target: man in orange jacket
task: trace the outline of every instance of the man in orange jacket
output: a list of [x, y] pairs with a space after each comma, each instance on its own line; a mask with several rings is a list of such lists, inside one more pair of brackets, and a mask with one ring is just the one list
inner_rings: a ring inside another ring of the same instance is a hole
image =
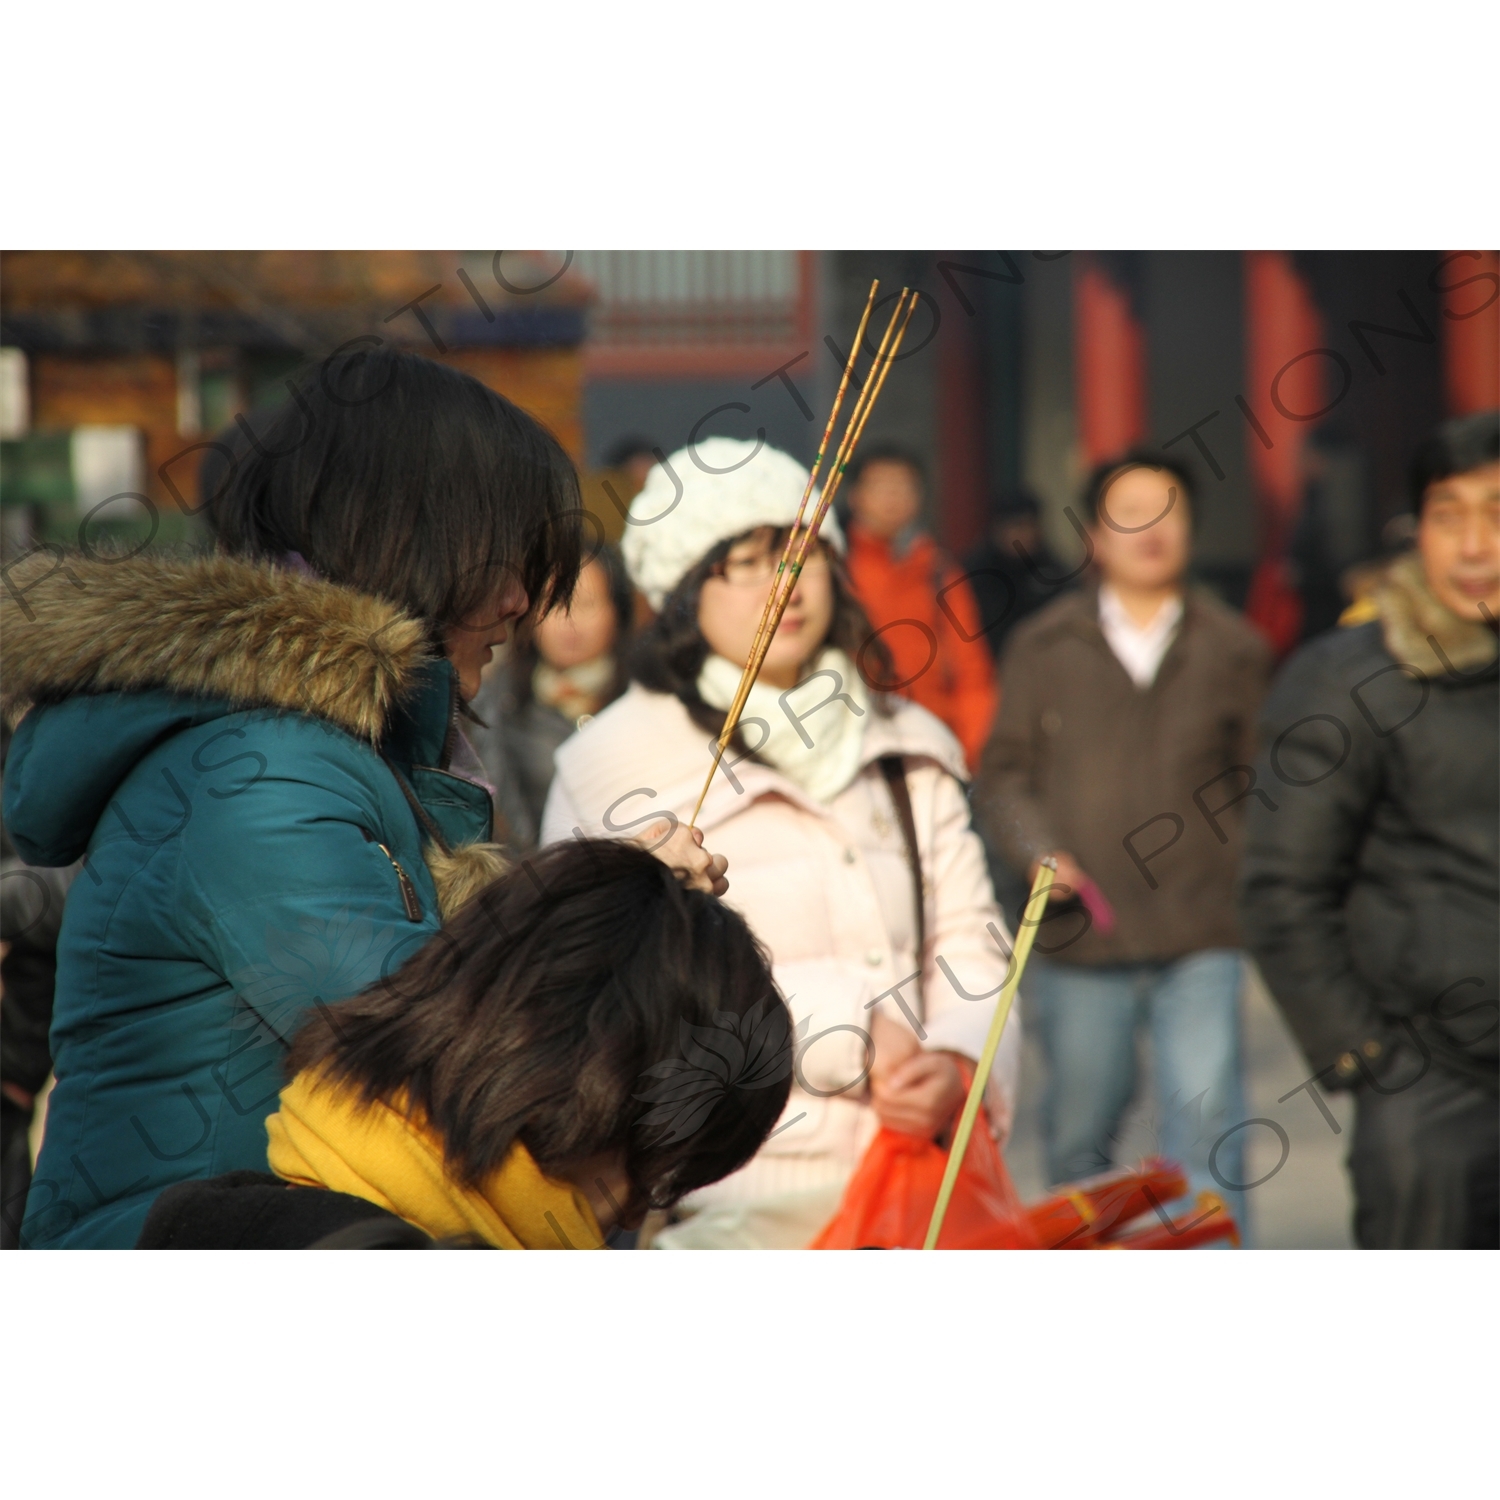
[[998, 698], [993, 668], [971, 588], [961, 571], [920, 528], [924, 479], [919, 460], [901, 449], [882, 447], [869, 450], [850, 477], [847, 563], [858, 597], [896, 666], [888, 688], [920, 704], [944, 722], [960, 741], [971, 769], [976, 767], [995, 715]]

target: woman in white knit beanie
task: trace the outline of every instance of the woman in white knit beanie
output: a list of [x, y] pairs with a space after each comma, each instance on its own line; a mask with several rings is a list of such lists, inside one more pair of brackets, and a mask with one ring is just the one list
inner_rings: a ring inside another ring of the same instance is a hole
[[[890, 664], [843, 572], [843, 535], [828, 515], [698, 819], [710, 848], [729, 858], [729, 895], [767, 949], [798, 1025], [792, 1093], [780, 1127], [747, 1168], [683, 1201], [680, 1221], [656, 1235], [661, 1247], [801, 1246], [826, 1222], [879, 1124], [936, 1137], [948, 1128], [964, 1094], [962, 1060], [978, 1058], [1008, 961], [1010, 943], [968, 815], [965, 758], [949, 730], [924, 709], [891, 694]], [[622, 550], [632, 579], [658, 613], [637, 640], [630, 690], [560, 748], [541, 839], [636, 833], [664, 817], [690, 819], [808, 477], [802, 464], [763, 443], [714, 437], [658, 463], [630, 508]], [[663, 1059], [643, 1077], [641, 1095], [664, 1130], [687, 1131], [721, 1096], [757, 1086], [755, 1038], [726, 1034], [685, 1040], [683, 1059]], [[1012, 1016], [986, 1101], [990, 1126], [1004, 1137], [1012, 1115], [1020, 1045], [1018, 1017]]]

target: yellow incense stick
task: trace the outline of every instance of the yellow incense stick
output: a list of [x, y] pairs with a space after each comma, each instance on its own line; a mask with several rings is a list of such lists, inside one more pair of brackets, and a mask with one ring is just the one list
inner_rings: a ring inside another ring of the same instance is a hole
[[[760, 672], [823, 519], [840, 484], [850, 457], [897, 352], [916, 299], [907, 304], [908, 289], [903, 288], [862, 390], [849, 419], [836, 456], [832, 478], [820, 498], [812, 523], [801, 535], [801, 548], [788, 566], [785, 552], [768, 599], [765, 624], [752, 646], [740, 684], [717, 742], [716, 752], [689, 825], [694, 827], [720, 760], [735, 731], [749, 693]], [[796, 527], [788, 537], [787, 552], [799, 541]]]
[[[746, 668], [726, 719], [726, 724], [736, 724], [754, 679], [748, 665], [755, 660], [772, 613], [780, 585], [802, 526], [808, 500], [816, 484], [841, 407], [855, 366], [879, 285], [877, 278], [872, 282], [855, 340], [843, 371], [830, 414], [810, 471], [797, 514], [785, 546], [754, 637]], [[728, 739], [721, 739], [720, 751], [727, 747]]]
[[[736, 694], [716, 745], [716, 751], [688, 826], [694, 828], [723, 753], [732, 738], [745, 704], [784, 614], [809, 549], [838, 485], [899, 347], [916, 300], [907, 305], [908, 289], [903, 288], [839, 446], [830, 489], [825, 488], [812, 522], [803, 535], [802, 545], [795, 560], [788, 566], [784, 550], [782, 568], [775, 577], [763, 620], [766, 628], [758, 632]], [[875, 291], [873, 285], [860, 330], [864, 330]], [[799, 524], [812, 486], [808, 484], [798, 516]], [[788, 550], [799, 539], [796, 525], [788, 539]], [[853, 346], [856, 354], [861, 344], [858, 339]], [[897, 328], [904, 309], [906, 316]]]
[[[758, 652], [747, 666], [747, 675], [752, 683], [758, 675], [811, 548], [817, 539], [822, 522], [837, 495], [850, 460], [886, 378], [893, 364], [916, 304], [916, 296], [906, 303], [907, 289], [903, 288], [886, 335], [877, 354], [878, 365], [872, 365], [867, 382], [864, 405], [857, 404], [842, 442], [834, 471], [824, 490], [809, 526], [802, 534], [800, 546], [785, 579], [780, 581], [780, 596], [776, 599], [771, 628], [762, 638]], [[887, 354], [887, 343], [894, 328], [896, 337]], [[788, 542], [798, 540], [795, 535]]]
[[[793, 558], [802, 536], [806, 503], [813, 487], [810, 479], [783, 551], [741, 679], [718, 742], [720, 754], [727, 747], [764, 660], [795, 583], [801, 565]], [[876, 368], [887, 347], [907, 291], [903, 287], [897, 306], [856, 401], [834, 457], [833, 474], [835, 481], [848, 456], [850, 435], [870, 400]], [[873, 283], [858, 333], [851, 350], [837, 400], [826, 429], [819, 456], [823, 456], [849, 376], [855, 366], [879, 281]], [[820, 505], [815, 512], [819, 520], [825, 508]]]
[[[804, 557], [818, 527], [840, 488], [850, 459], [890, 369], [894, 363], [918, 299], [917, 294], [912, 294], [910, 302], [905, 303], [905, 315], [902, 319], [888, 357], [880, 367], [877, 375], [873, 366], [871, 373], [873, 385], [869, 400], [862, 409], [858, 408], [851, 417], [852, 437], [847, 434], [847, 446], [829, 482], [825, 487], [803, 546]], [[902, 311], [902, 302], [898, 301], [893, 320]]]
[[[866, 380], [866, 385], [855, 405], [841, 441], [830, 480], [822, 492], [810, 524], [799, 534], [794, 530], [788, 541], [788, 548], [799, 545], [785, 575], [779, 574], [770, 603], [772, 607], [770, 627], [753, 647], [745, 672], [745, 697], [759, 673], [822, 522], [837, 493], [855, 447], [900, 346], [916, 298], [907, 304], [907, 288], [903, 288]], [[740, 715], [736, 712], [726, 722], [726, 732], [721, 740], [721, 750], [726, 746]]]
[[1009, 971], [998, 1000], [989, 1031], [953, 1140], [944, 1174], [923, 1247], [927, 1251], [936, 1247], [958, 1172], [967, 1149], [998, 1048], [1026, 962], [1032, 947], [1041, 918], [1031, 916], [1033, 909], [1043, 910], [1056, 873], [1055, 860], [1050, 857], [1041, 860], [1031, 892], [1018, 920]]

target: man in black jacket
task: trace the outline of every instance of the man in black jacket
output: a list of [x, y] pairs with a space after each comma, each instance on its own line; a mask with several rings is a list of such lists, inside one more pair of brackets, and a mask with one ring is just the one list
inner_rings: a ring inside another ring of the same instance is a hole
[[1306, 1087], [1354, 1090], [1357, 1116], [1349, 1164], [1356, 1197], [1355, 1234], [1361, 1247], [1495, 1247], [1500, 1244], [1500, 1108], [1497, 1098], [1497, 1034], [1500, 1030], [1500, 882], [1497, 877], [1497, 826], [1500, 822], [1500, 692], [1497, 688], [1496, 618], [1500, 613], [1500, 415], [1492, 412], [1450, 422], [1418, 452], [1411, 490], [1419, 515], [1416, 552], [1398, 558], [1340, 628], [1313, 641], [1289, 662], [1265, 704], [1257, 785], [1251, 790], [1240, 907], [1249, 945], [1317, 1076]]

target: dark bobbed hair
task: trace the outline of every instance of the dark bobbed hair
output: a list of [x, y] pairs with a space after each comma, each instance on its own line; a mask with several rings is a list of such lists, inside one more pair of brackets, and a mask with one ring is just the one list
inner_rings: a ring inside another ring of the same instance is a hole
[[[586, 556], [583, 563], [597, 562], [605, 569], [610, 602], [614, 610], [617, 631], [614, 652], [616, 667], [614, 676], [603, 697], [603, 704], [611, 703], [624, 692], [628, 679], [627, 663], [630, 651], [630, 634], [634, 619], [634, 593], [622, 558], [617, 548], [605, 543]], [[518, 633], [506, 666], [509, 679], [509, 695], [515, 710], [524, 707], [534, 697], [533, 676], [540, 657], [535, 641], [534, 616]]]
[[1165, 471], [1181, 490], [1183, 499], [1189, 502], [1188, 514], [1191, 521], [1192, 505], [1196, 499], [1197, 489], [1192, 469], [1180, 459], [1146, 447], [1138, 447], [1096, 466], [1089, 476], [1081, 497], [1081, 505], [1088, 525], [1098, 525], [1100, 503], [1111, 484], [1130, 470], [1142, 467]]
[[575, 840], [545, 849], [486, 888], [392, 977], [333, 1007], [323, 1008], [295, 1037], [286, 1062], [288, 1076], [315, 1067], [328, 1083], [354, 1087], [362, 1099], [420, 1111], [442, 1138], [447, 1169], [465, 1185], [478, 1185], [520, 1140], [546, 1175], [561, 1178], [600, 1154], [622, 1152], [631, 1188], [623, 1222], [727, 1175], [754, 1156], [784, 1107], [791, 1087], [791, 1016], [774, 985], [767, 957], [741, 916], [714, 897], [685, 888], [652, 854], [625, 842]]
[[[734, 547], [763, 528], [758, 527], [717, 544], [689, 571], [664, 600], [660, 612], [635, 636], [630, 653], [630, 676], [644, 688], [678, 697], [695, 723], [716, 737], [723, 728], [726, 712], [711, 707], [698, 693], [697, 683], [710, 650], [697, 621], [702, 586]], [[845, 650], [876, 697], [875, 709], [885, 715], [892, 711], [883, 694], [894, 689], [895, 671], [892, 657], [882, 638], [876, 634], [856, 595], [843, 559], [831, 545], [826, 544], [832, 584], [833, 612], [826, 644]], [[738, 727], [732, 742], [740, 755], [750, 753]], [[777, 528], [777, 547], [783, 546], [790, 528]]]
[[1500, 460], [1500, 411], [1490, 410], [1452, 419], [1442, 425], [1418, 447], [1409, 473], [1409, 493], [1413, 510], [1420, 512], [1427, 489], [1436, 482]]
[[881, 463], [899, 464], [911, 470], [921, 486], [925, 488], [927, 477], [925, 464], [918, 454], [913, 450], [894, 442], [873, 443], [857, 455], [847, 472], [846, 479], [849, 486], [855, 485], [870, 466]]
[[572, 592], [583, 548], [582, 511], [575, 468], [555, 437], [541, 423], [469, 375], [422, 357], [385, 348], [339, 352], [291, 382], [293, 395], [241, 438], [228, 474], [208, 501], [208, 519], [223, 550], [258, 559], [298, 554], [318, 575], [396, 603], [434, 626], [452, 625], [482, 609], [506, 579], [521, 581], [536, 608]]

